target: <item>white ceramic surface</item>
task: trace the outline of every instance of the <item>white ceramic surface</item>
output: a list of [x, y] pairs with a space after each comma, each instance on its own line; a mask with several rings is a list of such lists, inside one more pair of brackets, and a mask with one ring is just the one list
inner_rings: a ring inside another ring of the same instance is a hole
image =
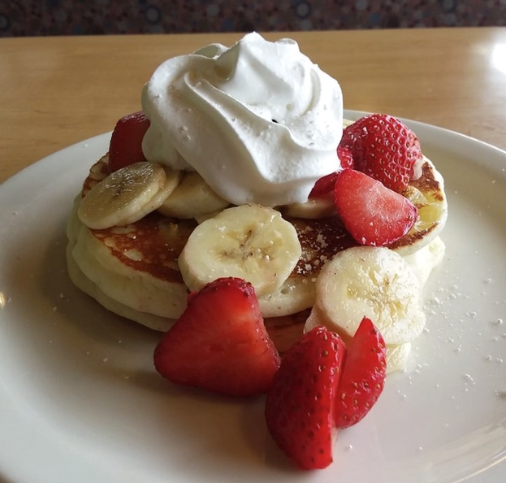
[[107, 149], [109, 135], [103, 135], [65, 149], [29, 167], [0, 186], [0, 481], [12, 483], [120, 483], [275, 482], [355, 483], [454, 482], [490, 483], [506, 479], [506, 364], [506, 153], [464, 136], [411, 121], [426, 154], [434, 160], [445, 178], [451, 214], [443, 238], [448, 247], [444, 262], [430, 282], [426, 293], [427, 329], [415, 345], [408, 370], [391, 376], [377, 405], [363, 423], [340, 433], [335, 448], [335, 463], [326, 470], [307, 474], [295, 471], [268, 436], [263, 419], [263, 401], [233, 401], [173, 387], [156, 374], [152, 366], [152, 351], [160, 335], [110, 314], [72, 286], [65, 272], [65, 219], [90, 165]]

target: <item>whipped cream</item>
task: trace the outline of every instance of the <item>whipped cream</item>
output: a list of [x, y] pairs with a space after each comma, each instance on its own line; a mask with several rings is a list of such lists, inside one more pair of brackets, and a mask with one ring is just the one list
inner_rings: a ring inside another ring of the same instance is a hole
[[192, 54], [175, 57], [161, 64], [143, 89], [142, 107], [151, 124], [143, 140], [142, 148], [147, 159], [176, 169], [196, 170], [217, 194], [233, 204], [258, 203], [267, 207], [307, 201], [309, 193], [318, 179], [340, 168], [336, 150], [342, 135], [343, 110], [342, 93], [339, 84], [301, 53], [296, 42], [287, 38], [269, 43], [258, 34], [250, 33], [229, 48], [217, 43], [209, 45]]

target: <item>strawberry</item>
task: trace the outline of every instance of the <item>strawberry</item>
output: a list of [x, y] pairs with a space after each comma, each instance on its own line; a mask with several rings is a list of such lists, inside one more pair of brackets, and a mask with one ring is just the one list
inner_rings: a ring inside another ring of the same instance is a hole
[[163, 337], [154, 352], [154, 363], [157, 371], [167, 379], [178, 384], [199, 387], [215, 393], [233, 396], [248, 396], [266, 393], [280, 364], [280, 357], [266, 331], [253, 285], [241, 279], [229, 277], [218, 279], [208, 284], [197, 293], [190, 294], [187, 307], [183, 314]]
[[338, 335], [323, 327], [316, 327], [304, 335], [285, 353], [279, 369], [267, 394], [265, 410], [265, 416], [268, 429], [280, 448], [302, 469], [319, 469], [327, 467], [332, 461], [332, 435], [335, 428], [335, 398], [341, 372], [341, 368], [346, 349], [343, 341]]
[[[332, 193], [334, 189], [335, 183], [337, 179], [339, 172], [333, 172], [328, 175], [323, 177], [318, 180], [310, 193], [309, 198], [320, 198]], [[350, 150], [347, 148], [339, 146], [337, 150], [338, 157], [340, 161], [341, 165], [341, 169], [349, 168], [353, 168], [353, 159]]]
[[354, 162], [352, 153], [350, 149], [344, 146], [339, 145], [337, 149], [338, 158], [339, 158], [341, 165], [341, 169], [352, 168], [354, 167]]
[[356, 241], [363, 245], [382, 246], [388, 245], [396, 241], [408, 232], [417, 219], [418, 212], [416, 206], [403, 196], [387, 188], [380, 182], [361, 172], [351, 169], [345, 169], [340, 173], [336, 182], [334, 193], [337, 211], [342, 220], [345, 227]]
[[109, 149], [109, 167], [111, 171], [115, 171], [121, 168], [134, 163], [146, 160], [142, 150], [142, 140], [151, 122], [146, 117], [142, 111], [140, 111], [124, 116], [118, 121], [112, 134]]
[[337, 428], [346, 428], [359, 422], [370, 410], [376, 402], [383, 390], [386, 373], [386, 347], [382, 336], [370, 319], [364, 316], [351, 342], [348, 346], [347, 355], [339, 383], [337, 396], [335, 400], [336, 407], [335, 412]]
[[344, 130], [340, 145], [349, 149], [353, 157], [355, 169], [359, 170], [380, 181], [386, 186], [394, 191], [401, 192], [406, 189], [410, 180], [413, 176], [415, 162], [422, 157], [420, 144], [415, 134], [399, 120], [391, 116], [380, 114], [373, 114], [361, 118]]
[[322, 198], [324, 197], [333, 191], [338, 176], [338, 172], [334, 172], [317, 180], [314, 186], [309, 195], [309, 198]]

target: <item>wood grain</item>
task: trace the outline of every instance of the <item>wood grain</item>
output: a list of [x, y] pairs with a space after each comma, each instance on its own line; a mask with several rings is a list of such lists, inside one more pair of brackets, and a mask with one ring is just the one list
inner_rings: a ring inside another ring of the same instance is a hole
[[[271, 33], [264, 35], [271, 40], [285, 36], [296, 38], [302, 51], [340, 82], [343, 90], [346, 108], [365, 111], [384, 112], [450, 129], [476, 138], [506, 150], [506, 28], [473, 28], [389, 30]], [[230, 45], [243, 34], [184, 34], [180, 35], [153, 35], [27, 38], [0, 38], [0, 182], [41, 158], [72, 144], [111, 130], [119, 117], [140, 108], [140, 90], [156, 67], [167, 58], [190, 52], [207, 43], [220, 42]]]

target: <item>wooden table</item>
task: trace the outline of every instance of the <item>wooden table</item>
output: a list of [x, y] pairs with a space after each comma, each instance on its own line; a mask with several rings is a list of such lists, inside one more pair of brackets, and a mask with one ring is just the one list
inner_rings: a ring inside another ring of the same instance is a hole
[[[343, 90], [346, 108], [367, 111], [385, 112], [451, 129], [479, 139], [506, 150], [506, 28], [455, 29], [435, 29], [278, 33], [265, 34], [271, 40], [284, 36], [295, 38], [303, 51], [324, 70], [339, 80]], [[74, 143], [111, 130], [119, 117], [140, 108], [140, 90], [154, 70], [163, 60], [176, 55], [190, 52], [207, 43], [220, 42], [230, 45], [243, 34], [200, 34], [196, 35], [168, 35], [32, 38], [0, 38], [0, 182], [41, 158]]]

